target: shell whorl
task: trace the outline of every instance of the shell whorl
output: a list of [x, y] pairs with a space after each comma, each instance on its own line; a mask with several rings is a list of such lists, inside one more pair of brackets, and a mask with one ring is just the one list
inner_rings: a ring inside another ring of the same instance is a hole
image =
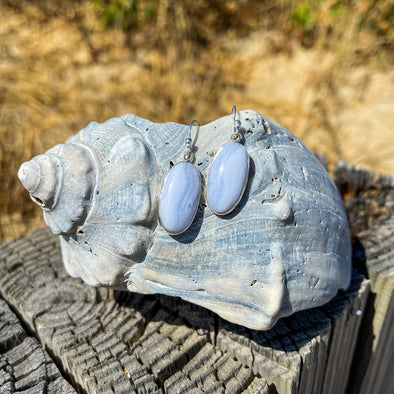
[[95, 168], [94, 161], [90, 153], [85, 147], [75, 144], [61, 144], [52, 148], [42, 155], [35, 157], [28, 162], [22, 164], [18, 172], [19, 179], [30, 194], [33, 201], [43, 208], [45, 222], [55, 234], [70, 235], [76, 232], [78, 226], [82, 225], [87, 216], [90, 202], [95, 184]]
[[29, 193], [32, 200], [43, 208], [51, 209], [56, 204], [62, 176], [62, 169], [59, 162], [55, 156], [43, 154], [35, 157], [31, 160], [22, 164], [18, 172], [18, 177], [23, 185]]

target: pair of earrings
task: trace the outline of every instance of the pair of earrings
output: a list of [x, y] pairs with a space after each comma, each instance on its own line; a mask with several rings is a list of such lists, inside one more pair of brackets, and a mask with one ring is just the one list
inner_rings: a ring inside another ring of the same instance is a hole
[[[191, 133], [193, 126], [197, 125], [197, 134], [199, 129], [199, 123], [193, 119], [189, 127], [189, 135], [186, 140], [184, 160], [178, 163], [171, 169], [164, 182], [159, 204], [159, 215], [160, 223], [167, 232], [174, 235], [182, 233], [188, 229], [195, 217], [201, 196], [201, 174], [191, 163], [193, 158]], [[213, 212], [219, 216], [228, 214], [236, 207], [241, 199], [245, 189], [249, 172], [249, 157], [244, 147], [240, 142], [239, 128], [241, 123], [234, 105], [233, 110], [233, 131], [230, 142], [224, 145], [216, 154], [209, 172], [206, 194], [208, 205]]]

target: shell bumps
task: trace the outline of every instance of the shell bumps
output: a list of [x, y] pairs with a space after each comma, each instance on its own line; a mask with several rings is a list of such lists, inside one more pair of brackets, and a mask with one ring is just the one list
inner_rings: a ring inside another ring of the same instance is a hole
[[102, 124], [92, 123], [62, 144], [22, 164], [18, 176], [34, 201], [42, 207], [45, 221], [54, 233], [59, 235], [65, 267], [69, 274], [95, 286], [104, 285], [142, 293], [161, 293], [182, 298], [210, 309], [229, 321], [254, 329], [269, 329], [281, 317], [326, 303], [349, 284], [351, 268], [351, 247], [348, 223], [340, 195], [325, 170], [300, 140], [283, 127], [253, 111], [240, 111], [242, 142], [250, 158], [249, 178], [244, 195], [234, 211], [224, 216], [215, 216], [205, 200], [205, 185], [213, 158], [218, 150], [230, 140], [233, 117], [228, 116], [201, 127], [195, 145], [195, 167], [201, 172], [202, 188], [200, 202], [195, 219], [187, 231], [178, 235], [169, 235], [158, 222], [158, 202], [163, 181], [173, 165], [182, 160], [188, 126], [173, 123], [157, 124], [130, 114], [112, 119]]

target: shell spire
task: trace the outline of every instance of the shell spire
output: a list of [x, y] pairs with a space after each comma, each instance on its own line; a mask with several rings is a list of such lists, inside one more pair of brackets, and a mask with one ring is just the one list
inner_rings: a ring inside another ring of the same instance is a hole
[[35, 157], [29, 161], [22, 164], [18, 172], [18, 176], [22, 184], [29, 193], [33, 201], [43, 208], [51, 209], [55, 204], [56, 206], [57, 196], [61, 182], [61, 168], [55, 157], [43, 154]]
[[55, 234], [71, 235], [75, 232], [78, 226], [82, 225], [87, 216], [90, 201], [95, 184], [95, 170], [94, 161], [87, 149], [79, 145], [73, 144], [62, 144], [54, 147], [43, 154], [35, 157], [29, 161], [22, 164], [18, 172], [18, 176], [22, 184], [30, 194], [31, 199], [43, 209], [45, 222]]

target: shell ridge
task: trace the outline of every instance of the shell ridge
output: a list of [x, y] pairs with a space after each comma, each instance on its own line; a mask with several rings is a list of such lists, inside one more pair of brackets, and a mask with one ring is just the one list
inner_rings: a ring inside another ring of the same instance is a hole
[[67, 261], [67, 264], [72, 270], [78, 267], [79, 276], [87, 283], [93, 286], [103, 285], [121, 289], [125, 289], [124, 276], [124, 272], [129, 261], [128, 259], [123, 258], [110, 259], [110, 255], [106, 254], [102, 248], [100, 256], [96, 254], [91, 250], [82, 249], [77, 241], [71, 237], [66, 238], [62, 236], [61, 241], [63, 258]]
[[134, 114], [126, 114], [120, 117], [120, 119], [122, 119], [125, 124], [130, 127], [137, 130], [139, 134], [141, 134], [145, 135], [146, 131], [155, 124], [154, 123], [146, 119], [141, 118], [137, 116]]
[[[51, 213], [49, 216], [47, 211], [45, 211], [43, 212], [44, 220], [45, 222], [48, 227], [50, 227], [54, 234], [58, 235], [61, 234], [61, 230], [58, 224], [62, 219], [60, 215], [55, 212], [51, 212]], [[56, 218], [53, 217], [57, 217], [59, 219], [55, 220], [54, 219]]]
[[[53, 160], [57, 163], [57, 171], [58, 181], [56, 187], [55, 193], [51, 209], [55, 208], [58, 203], [60, 196], [60, 191], [62, 187], [64, 177], [63, 168], [59, 159], [55, 154], [46, 152], [46, 156], [47, 154]], [[40, 175], [41, 177], [41, 172]]]
[[[183, 159], [185, 141], [188, 130], [188, 126], [174, 123], [162, 123], [164, 124], [156, 123], [148, 131], [146, 135], [147, 139], [151, 146], [157, 158], [158, 163], [163, 166], [164, 170], [171, 168], [169, 162], [171, 161], [175, 164]], [[170, 144], [170, 149], [168, 149], [165, 144], [169, 142]], [[171, 125], [174, 129], [169, 128]], [[167, 129], [172, 131], [171, 132], [167, 131]]]
[[[92, 198], [90, 199], [91, 205], [88, 210], [87, 213], [84, 223], [85, 223], [90, 220], [90, 218], [95, 209], [95, 201], [94, 196], [96, 195], [98, 184], [99, 186], [99, 177], [100, 175], [98, 169], [99, 168], [97, 160], [95, 153], [89, 146], [79, 142], [78, 143], [74, 142], [73, 144], [81, 147], [81, 148], [86, 150], [89, 154], [93, 164], [93, 166], [95, 170], [95, 180], [92, 192]], [[94, 123], [96, 122], [91, 122]], [[83, 227], [83, 222], [82, 225]]]
[[[93, 125], [96, 127], [88, 127], [83, 129], [74, 136], [69, 138], [66, 143], [81, 144], [87, 146], [96, 153], [96, 159], [99, 166], [105, 160], [109, 152], [120, 138], [125, 135], [130, 135], [130, 128], [125, 122], [118, 118], [112, 118], [103, 123]], [[139, 131], [137, 135], [141, 134]]]
[[93, 164], [89, 151], [78, 145], [74, 144], [69, 144], [65, 145], [58, 145], [48, 151], [46, 154], [48, 158], [56, 156], [56, 161], [59, 166], [57, 174], [62, 173], [56, 181], [56, 188], [59, 187], [59, 197], [57, 203], [53, 206], [49, 206], [48, 209], [44, 209], [44, 218], [46, 222], [53, 230], [57, 234], [69, 234], [74, 232], [78, 226], [84, 222], [89, 210], [89, 205], [92, 195], [92, 190], [94, 187], [92, 178], [96, 176], [97, 171]]
[[233, 297], [225, 296], [224, 295], [212, 294], [203, 289], [200, 288], [188, 290], [183, 290], [179, 287], [180, 288], [171, 287], [161, 282], [151, 279], [144, 278], [144, 282], [145, 281], [152, 286], [149, 286], [154, 289], [154, 293], [163, 293], [163, 291], [157, 291], [160, 289], [164, 289], [169, 290], [165, 293], [172, 296], [182, 297], [180, 298], [191, 300], [194, 298], [187, 295], [187, 294], [191, 293], [191, 294], [195, 293], [199, 295], [203, 295], [207, 298], [215, 298], [215, 301], [238, 305], [242, 307], [246, 307], [254, 311], [258, 311], [260, 310], [259, 306], [252, 302], [251, 301], [239, 300]]
[[72, 143], [76, 143], [73, 141], [77, 140], [77, 142], [80, 138], [81, 137], [80, 134], [85, 133], [89, 133], [95, 130], [100, 124], [96, 122], [92, 121], [94, 122], [90, 122], [86, 127], [82, 129], [76, 134], [70, 137], [66, 140], [65, 144]]
[[[159, 283], [155, 286], [154, 281], [144, 279], [147, 283], [151, 283], [151, 286], [138, 287], [139, 281], [138, 279], [136, 285], [135, 281], [136, 277], [133, 269], [128, 272], [128, 282], [127, 286], [130, 291], [137, 291], [146, 294], [164, 293], [164, 294], [178, 297], [206, 308], [231, 321], [237, 322], [235, 320], [232, 311], [234, 307], [243, 318], [243, 324], [250, 328], [259, 329], [269, 329], [272, 325], [273, 321], [272, 317], [265, 313], [263, 309], [256, 304], [249, 302], [243, 301], [241, 305], [239, 302], [231, 303], [227, 301], [222, 302], [217, 296], [198, 289], [193, 292], [177, 291]], [[192, 297], [187, 294], [201, 295], [205, 293], [206, 295], [206, 299], [202, 300], [197, 297]]]
[[[73, 238], [76, 242], [83, 243], [82, 241], [87, 238], [90, 239], [86, 245], [93, 245], [97, 248], [103, 249], [108, 253], [125, 262], [130, 262], [131, 257], [138, 255], [138, 259], [133, 261], [141, 262], [141, 255], [145, 253], [141, 253], [141, 243], [148, 243], [152, 234], [152, 230], [142, 226], [137, 226], [126, 223], [112, 223], [107, 226], [118, 229], [115, 239], [109, 237], [102, 232], [102, 228], [89, 224], [84, 231], [84, 237], [79, 238]], [[129, 250], [133, 239], [137, 244], [138, 249], [133, 251]], [[120, 249], [115, 248], [108, 246], [113, 241]], [[120, 234], [127, 233], [127, 237], [123, 238]]]
[[[96, 209], [92, 213], [90, 220], [97, 221], [97, 217], [106, 217], [110, 220], [114, 221], [125, 220], [135, 223], [141, 222], [148, 219], [151, 209], [151, 197], [149, 184], [151, 179], [151, 173], [149, 169], [151, 162], [150, 154], [140, 137], [128, 136], [126, 135], [121, 137], [117, 143], [109, 153], [107, 161], [102, 164], [100, 171], [100, 178], [98, 182], [95, 198]], [[112, 204], [107, 203], [109, 195], [111, 198]], [[137, 170], [136, 174], [132, 170]]]

